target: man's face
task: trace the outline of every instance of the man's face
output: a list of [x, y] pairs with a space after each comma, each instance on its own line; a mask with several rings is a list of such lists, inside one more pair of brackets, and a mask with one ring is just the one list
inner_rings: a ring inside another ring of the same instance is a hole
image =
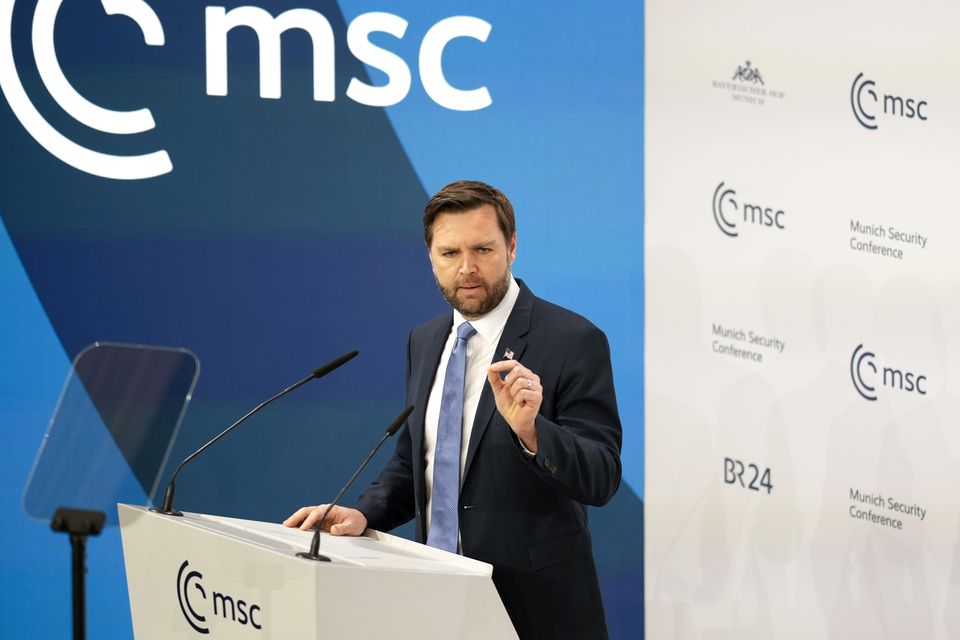
[[430, 259], [435, 277], [441, 292], [448, 303], [468, 319], [481, 317], [496, 307], [503, 298], [508, 288], [510, 279], [510, 267], [515, 259], [516, 247], [516, 237], [511, 238], [508, 244], [498, 224], [496, 212], [492, 205], [484, 205], [468, 212], [442, 213], [434, 220], [432, 244], [429, 249]]

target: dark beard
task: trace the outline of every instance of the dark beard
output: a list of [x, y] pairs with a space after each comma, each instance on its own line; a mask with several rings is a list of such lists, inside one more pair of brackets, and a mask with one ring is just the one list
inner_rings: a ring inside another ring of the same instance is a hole
[[494, 283], [491, 289], [485, 289], [488, 295], [477, 301], [471, 301], [465, 304], [456, 298], [456, 286], [451, 290], [444, 287], [437, 281], [438, 288], [446, 301], [456, 310], [467, 319], [475, 319], [485, 315], [497, 307], [504, 297], [509, 287], [512, 273], [508, 270], [502, 279]]

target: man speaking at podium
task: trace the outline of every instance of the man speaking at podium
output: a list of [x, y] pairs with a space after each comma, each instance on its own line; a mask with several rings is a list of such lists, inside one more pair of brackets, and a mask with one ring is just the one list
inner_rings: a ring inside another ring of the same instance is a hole
[[[425, 239], [437, 285], [453, 310], [413, 330], [409, 335], [406, 402], [417, 407], [398, 436], [396, 451], [377, 479], [361, 494], [355, 509], [335, 506], [323, 527], [335, 535], [359, 535], [368, 527], [387, 532], [415, 517], [417, 541], [492, 564], [493, 580], [520, 638], [589, 640], [608, 637], [592, 552], [586, 505], [603, 505], [615, 495], [621, 479], [620, 451], [622, 436], [615, 395], [608, 343], [603, 333], [583, 317], [536, 297], [510, 270], [517, 253], [513, 206], [501, 191], [478, 181], [461, 181], [445, 186], [427, 203], [423, 220]], [[321, 518], [325, 505], [298, 509], [283, 524], [307, 530]]]

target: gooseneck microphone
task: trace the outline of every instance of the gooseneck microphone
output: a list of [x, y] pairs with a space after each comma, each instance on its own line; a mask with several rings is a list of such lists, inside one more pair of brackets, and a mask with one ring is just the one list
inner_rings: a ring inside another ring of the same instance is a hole
[[182, 468], [188, 463], [235, 428], [269, 404], [300, 387], [313, 379], [321, 378], [344, 364], [358, 355], [358, 351], [354, 350], [322, 366], [303, 379], [290, 386], [258, 405], [215, 437], [186, 458], [178, 466], [172, 476], [165, 493], [163, 504], [161, 508], [150, 508], [152, 512], [175, 516], [182, 516], [182, 513], [173, 509], [173, 502], [175, 491], [175, 479]]
[[319, 554], [320, 538], [321, 529], [332, 507], [336, 505], [339, 500], [374, 456], [383, 443], [400, 429], [414, 409], [413, 405], [406, 408], [388, 427], [384, 435], [376, 445], [327, 507], [320, 521], [318, 521], [309, 552], [298, 552], [296, 556], [317, 561], [330, 562], [330, 557]]

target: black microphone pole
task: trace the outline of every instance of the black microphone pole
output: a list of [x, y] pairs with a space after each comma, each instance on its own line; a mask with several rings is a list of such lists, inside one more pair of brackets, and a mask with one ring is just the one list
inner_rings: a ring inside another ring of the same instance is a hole
[[182, 512], [173, 509], [173, 502], [175, 491], [175, 480], [179, 472], [186, 464], [219, 440], [250, 417], [272, 402], [295, 390], [313, 379], [321, 378], [357, 356], [359, 352], [354, 350], [332, 361], [317, 369], [305, 378], [290, 386], [258, 405], [215, 437], [182, 461], [176, 469], [172, 476], [165, 493], [163, 504], [161, 508], [151, 508], [150, 511], [166, 515], [183, 516]]
[[390, 425], [383, 436], [328, 506], [316, 527], [309, 552], [297, 552], [297, 556], [317, 561], [330, 562], [330, 557], [319, 554], [320, 532], [323, 524], [332, 508], [339, 500], [370, 461], [384, 442], [396, 433], [405, 422], [414, 409], [413, 405], [406, 408]]

